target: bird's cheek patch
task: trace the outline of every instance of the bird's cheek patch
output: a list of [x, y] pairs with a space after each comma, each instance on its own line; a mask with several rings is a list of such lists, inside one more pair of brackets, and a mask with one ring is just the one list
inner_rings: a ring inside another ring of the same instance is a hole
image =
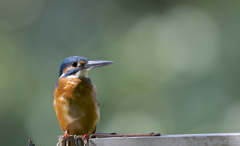
[[74, 67], [67, 67], [63, 70], [63, 74], [66, 74], [69, 70], [74, 69]]

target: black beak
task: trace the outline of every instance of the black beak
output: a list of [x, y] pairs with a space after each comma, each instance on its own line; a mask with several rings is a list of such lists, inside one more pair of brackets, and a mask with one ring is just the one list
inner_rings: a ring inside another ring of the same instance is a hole
[[113, 63], [113, 61], [102, 61], [98, 60], [100, 61], [97, 60], [95, 61], [89, 61], [82, 67], [85, 69], [89, 69], [103, 66], [108, 65]]

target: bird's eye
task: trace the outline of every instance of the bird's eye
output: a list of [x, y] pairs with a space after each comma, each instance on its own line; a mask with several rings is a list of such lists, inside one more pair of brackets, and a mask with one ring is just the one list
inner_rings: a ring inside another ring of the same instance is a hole
[[73, 67], [77, 67], [78, 62], [77, 64], [77, 62], [73, 62], [72, 65]]

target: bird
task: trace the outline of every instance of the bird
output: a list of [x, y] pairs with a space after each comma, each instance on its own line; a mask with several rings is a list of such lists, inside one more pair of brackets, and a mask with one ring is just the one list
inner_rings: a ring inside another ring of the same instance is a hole
[[81, 56], [70, 56], [63, 61], [60, 66], [59, 74], [59, 78], [55, 86], [54, 96], [54, 100], [53, 105], [61, 128], [64, 134], [64, 138], [70, 135], [84, 135], [84, 136], [92, 134], [96, 131], [96, 125], [100, 118], [99, 107], [99, 103], [97, 99], [95, 86], [92, 84], [90, 79], [87, 74], [90, 69], [103, 66], [108, 65], [113, 63], [113, 61], [104, 61], [100, 60], [90, 61], [86, 58]]

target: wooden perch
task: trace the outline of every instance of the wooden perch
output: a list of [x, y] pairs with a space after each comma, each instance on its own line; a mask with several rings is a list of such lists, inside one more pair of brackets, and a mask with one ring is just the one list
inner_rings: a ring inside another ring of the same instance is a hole
[[100, 133], [92, 134], [87, 138], [85, 138], [81, 135], [70, 135], [67, 137], [66, 138], [62, 135], [58, 137], [59, 139], [59, 143], [58, 141], [57, 146], [88, 146], [88, 142], [89, 138], [94, 138], [99, 137], [97, 138], [112, 137], [140, 137], [155, 136], [159, 136], [162, 134], [158, 133], [153, 133], [153, 132], [151, 133], [140, 133], [124, 134], [108, 133]]
[[100, 138], [107, 137], [138, 137], [153, 136], [159, 136], [162, 134], [158, 133], [154, 133], [153, 132], [149, 133], [137, 133], [127, 134], [123, 134], [109, 133], [111, 134], [105, 133], [100, 133], [92, 134], [91, 133], [90, 138], [98, 137]]

